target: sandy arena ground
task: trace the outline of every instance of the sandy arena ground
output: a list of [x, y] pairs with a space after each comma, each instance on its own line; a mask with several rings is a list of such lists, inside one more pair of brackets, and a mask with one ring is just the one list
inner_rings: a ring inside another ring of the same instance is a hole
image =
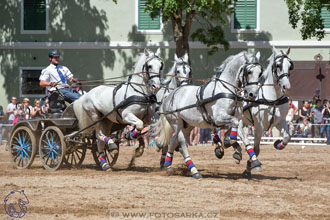
[[[290, 146], [283, 151], [276, 151], [271, 145], [263, 146], [259, 159], [263, 162], [263, 172], [254, 172], [253, 179], [248, 180], [241, 177], [247, 157], [244, 153], [244, 162], [237, 166], [232, 158], [232, 149], [227, 149], [223, 160], [218, 160], [214, 155], [212, 146], [196, 146], [190, 147], [190, 154], [195, 164], [205, 178], [198, 180], [192, 179], [184, 167], [181, 155], [175, 154], [174, 159], [175, 175], [168, 176], [165, 171], [159, 169], [159, 154], [154, 147], [147, 148], [143, 156], [136, 160], [136, 167], [132, 169], [127, 169], [133, 151], [132, 147], [122, 147], [115, 169], [110, 172], [104, 172], [97, 169], [89, 150], [81, 169], [67, 169], [63, 168], [55, 172], [44, 170], [37, 156], [31, 169], [25, 170], [17, 170], [12, 167], [9, 157], [2, 144], [0, 148], [0, 197], [4, 199], [12, 190], [24, 190], [30, 202], [27, 206], [27, 213], [22, 219], [191, 219], [318, 219], [330, 219], [330, 146], [306, 146], [305, 150], [298, 146]], [[5, 212], [1, 202], [0, 211], [0, 219], [11, 219]]]

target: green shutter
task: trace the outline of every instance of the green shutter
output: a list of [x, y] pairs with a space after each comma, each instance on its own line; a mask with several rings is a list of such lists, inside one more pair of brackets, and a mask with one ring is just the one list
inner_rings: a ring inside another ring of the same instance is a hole
[[327, 6], [326, 4], [323, 8], [322, 6], [321, 12], [321, 16], [323, 20], [324, 28], [330, 28], [330, 12], [327, 8]]
[[235, 2], [234, 24], [234, 29], [256, 29], [257, 27], [257, 0], [239, 0]]
[[46, 30], [46, 0], [24, 0], [24, 30]]
[[160, 17], [158, 16], [152, 20], [149, 14], [145, 12], [146, 4], [146, 0], [139, 0], [138, 7], [139, 5], [138, 12], [138, 29], [141, 30], [159, 30], [160, 28]]

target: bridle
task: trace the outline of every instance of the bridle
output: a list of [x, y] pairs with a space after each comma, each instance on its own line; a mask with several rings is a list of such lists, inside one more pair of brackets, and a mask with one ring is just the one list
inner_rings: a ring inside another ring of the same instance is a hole
[[[240, 82], [242, 87], [245, 88], [246, 86], [253, 85], [259, 85], [260, 83], [261, 78], [263, 71], [263, 69], [259, 62], [252, 62], [250, 63], [245, 63], [241, 69], [240, 74], [243, 74], [242, 81]], [[250, 70], [255, 67], [256, 67], [259, 66], [261, 70], [261, 71], [258, 77], [258, 81], [253, 82], [249, 82], [247, 78], [247, 77], [251, 72]]]
[[163, 60], [159, 57], [155, 55], [145, 61], [145, 64], [143, 65], [142, 72], [145, 71], [145, 73], [147, 76], [148, 80], [152, 80], [151, 79], [156, 77], [160, 78], [160, 74], [159, 74], [152, 73], [152, 75], [150, 75], [150, 69], [149, 62], [154, 59], [158, 59], [161, 63], [161, 66], [160, 71], [159, 73], [161, 72], [163, 68], [164, 64], [163, 65]]
[[[190, 70], [189, 75], [191, 72], [191, 67], [182, 59], [184, 58], [180, 58], [181, 60], [181, 62], [176, 63], [176, 65], [175, 70], [177, 69], [177, 66], [182, 65], [183, 69], [183, 73], [187, 76], [187, 70], [186, 66], [189, 66]], [[176, 83], [179, 85], [177, 86], [180, 86], [185, 83], [188, 84], [189, 84], [190, 80], [188, 79], [187, 79], [180, 81], [181, 80], [177, 80], [180, 82]], [[177, 76], [177, 72], [175, 71], [175, 76]]]
[[[272, 66], [272, 71], [275, 76], [277, 80], [278, 83], [282, 78], [286, 77], [289, 78], [290, 76], [290, 72], [289, 71], [292, 70], [294, 69], [294, 65], [292, 61], [286, 54], [282, 54], [275, 57], [274, 62]], [[289, 61], [290, 65], [290, 67], [288, 72], [284, 73], [283, 73], [280, 75], [279, 76], [277, 71], [278, 69], [279, 68], [282, 72], [283, 68], [284, 59], [287, 59]], [[278, 67], [277, 65], [277, 63], [278, 59], [280, 63]]]

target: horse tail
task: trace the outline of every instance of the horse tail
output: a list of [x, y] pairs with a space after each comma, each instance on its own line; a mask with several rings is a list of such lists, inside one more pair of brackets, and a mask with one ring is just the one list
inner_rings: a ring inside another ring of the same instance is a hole
[[165, 115], [162, 114], [160, 117], [159, 121], [158, 119], [157, 125], [158, 129], [157, 134], [159, 137], [157, 142], [162, 146], [167, 146], [169, 143], [172, 136], [173, 130], [173, 129], [167, 120], [165, 116]]

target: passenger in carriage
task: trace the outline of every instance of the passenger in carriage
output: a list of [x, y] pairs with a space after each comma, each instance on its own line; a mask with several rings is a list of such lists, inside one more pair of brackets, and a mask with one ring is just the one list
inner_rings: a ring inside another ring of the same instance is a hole
[[73, 75], [67, 67], [59, 65], [60, 53], [56, 50], [50, 50], [48, 54], [49, 55], [50, 65], [44, 69], [43, 69], [39, 78], [41, 87], [47, 87], [48, 91], [52, 92], [56, 90], [56, 87], [64, 96], [65, 100], [71, 103], [78, 99], [81, 95], [79, 93], [68, 87], [67, 81], [73, 82], [77, 82], [77, 81], [73, 76]]

